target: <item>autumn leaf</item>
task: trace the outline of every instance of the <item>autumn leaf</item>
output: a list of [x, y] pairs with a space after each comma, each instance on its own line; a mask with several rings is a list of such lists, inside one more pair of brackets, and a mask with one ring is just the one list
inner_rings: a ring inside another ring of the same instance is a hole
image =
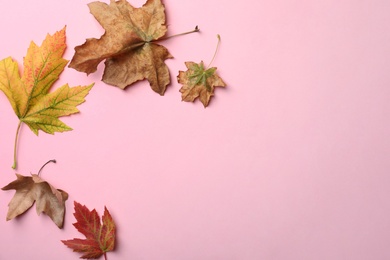
[[105, 67], [102, 79], [105, 83], [116, 86], [123, 89], [138, 81], [146, 79], [148, 80], [153, 91], [162, 95], [164, 94], [167, 86], [170, 82], [170, 76], [168, 68], [165, 63], [165, 60], [172, 57], [168, 50], [163, 46], [156, 43], [164, 40], [177, 36], [200, 31], [197, 27], [192, 31], [167, 37], [164, 37], [167, 31], [167, 27], [165, 24], [165, 7], [160, 0], [148, 0], [141, 8], [135, 8], [125, 0], [111, 0], [109, 5], [98, 1], [88, 4], [91, 13], [101, 25], [105, 29], [105, 33], [99, 39], [93, 38], [87, 39], [85, 43], [75, 47], [75, 53], [69, 65], [69, 67], [88, 74], [95, 72], [101, 61], [105, 60]]
[[19, 72], [18, 63], [10, 57], [4, 59], [0, 61], [0, 90], [4, 92], [19, 120], [16, 134], [14, 152], [14, 163], [13, 168], [16, 168], [16, 154], [17, 140], [21, 124], [24, 123], [37, 135], [39, 130], [50, 134], [73, 130], [57, 118], [65, 116], [80, 112], [76, 107], [85, 101], [85, 97], [89, 92], [93, 85], [70, 87], [66, 84], [49, 93], [52, 86], [62, 72], [68, 61], [62, 58], [62, 56], [66, 48], [65, 37], [65, 26], [61, 31], [57, 32], [53, 35], [48, 34], [40, 47], [32, 41], [24, 59], [24, 71], [21, 77]]
[[[179, 91], [182, 93], [182, 101], [192, 102], [198, 97], [205, 107], [207, 107], [209, 103], [211, 98], [214, 94], [214, 90], [217, 86], [221, 87], [225, 87], [226, 85], [222, 79], [218, 76], [216, 72], [217, 68], [213, 67], [209, 68], [205, 67], [203, 61], [198, 64], [194, 62], [185, 62], [186, 68], [187, 66], [187, 71], [179, 71], [179, 75], [177, 77], [179, 83], [183, 85]], [[220, 37], [218, 34], [218, 42], [217, 49], [220, 41]], [[212, 60], [214, 60], [215, 54]]]
[[96, 71], [98, 65], [101, 61], [106, 60], [104, 74], [102, 79], [105, 83], [116, 86], [123, 89], [135, 82], [140, 80], [147, 79], [153, 90], [161, 95], [163, 95], [170, 80], [168, 68], [164, 62], [167, 59], [172, 57], [166, 48], [153, 42], [165, 35], [167, 28], [165, 24], [165, 9], [160, 0], [148, 0], [141, 8], [135, 8], [125, 0], [121, 0], [117, 1], [111, 0], [109, 5], [101, 2], [93, 2], [88, 4], [90, 11], [105, 30], [105, 34], [99, 39], [87, 39], [85, 43], [75, 48], [75, 54], [71, 61], [69, 67], [88, 74]]
[[36, 202], [36, 211], [39, 216], [42, 212], [49, 216], [52, 220], [59, 228], [63, 227], [65, 208], [65, 202], [68, 198], [68, 194], [64, 191], [60, 189], [57, 189], [48, 182], [41, 178], [39, 174], [31, 174], [31, 177], [18, 174], [16, 174], [16, 180], [3, 187], [2, 190], [9, 190], [13, 189], [16, 190], [15, 194], [8, 205], [9, 207], [6, 219], [10, 220], [24, 213]]
[[81, 239], [77, 238], [69, 240], [61, 240], [64, 244], [75, 252], [84, 253], [80, 258], [87, 259], [97, 259], [103, 255], [106, 260], [106, 253], [114, 250], [115, 246], [116, 228], [115, 224], [107, 208], [105, 207], [101, 223], [99, 215], [95, 209], [91, 211], [85, 206], [75, 201], [74, 206], [75, 211], [74, 215], [77, 222], [73, 224], [78, 231], [84, 235], [87, 239]]
[[192, 102], [198, 97], [205, 107], [207, 107], [211, 98], [214, 94], [214, 88], [217, 86], [223, 87], [226, 86], [222, 79], [215, 73], [217, 68], [213, 67], [205, 70], [203, 62], [198, 64], [193, 62], [185, 62], [185, 64], [188, 69], [187, 71], [179, 71], [178, 82], [183, 85], [180, 90], [182, 94], [182, 101]]

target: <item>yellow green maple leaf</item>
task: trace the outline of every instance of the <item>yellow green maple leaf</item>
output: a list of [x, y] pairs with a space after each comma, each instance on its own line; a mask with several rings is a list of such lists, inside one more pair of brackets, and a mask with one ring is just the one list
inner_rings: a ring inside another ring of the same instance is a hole
[[0, 90], [4, 92], [19, 120], [15, 141], [14, 154], [14, 163], [13, 168], [16, 168], [16, 149], [19, 130], [22, 123], [25, 123], [37, 136], [39, 130], [50, 134], [73, 130], [57, 118], [65, 116], [80, 112], [76, 107], [85, 101], [85, 97], [94, 85], [70, 87], [66, 84], [49, 93], [49, 91], [64, 69], [68, 61], [62, 57], [66, 48], [66, 37], [65, 32], [66, 26], [62, 30], [57, 32], [52, 35], [48, 34], [40, 47], [33, 42], [31, 42], [24, 60], [24, 70], [21, 77], [17, 62], [10, 57], [4, 59], [0, 61]]

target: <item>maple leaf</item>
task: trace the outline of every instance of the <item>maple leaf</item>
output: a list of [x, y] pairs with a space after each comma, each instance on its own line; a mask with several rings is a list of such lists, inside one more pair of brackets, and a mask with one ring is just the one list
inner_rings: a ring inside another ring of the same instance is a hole
[[32, 131], [37, 135], [39, 130], [50, 134], [73, 130], [57, 118], [80, 112], [76, 107], [85, 101], [85, 97], [89, 92], [93, 85], [70, 87], [66, 84], [51, 93], [48, 93], [53, 84], [58, 78], [68, 61], [62, 58], [62, 56], [66, 48], [65, 37], [65, 26], [61, 31], [57, 32], [53, 35], [48, 34], [40, 47], [33, 42], [29, 46], [26, 57], [24, 59], [24, 71], [21, 77], [19, 73], [18, 63], [10, 57], [4, 59], [0, 61], [0, 90], [4, 92], [19, 120], [18, 127], [16, 133], [14, 152], [14, 163], [13, 168], [16, 168], [16, 145], [21, 123], [27, 124]]
[[98, 64], [105, 59], [105, 67], [102, 80], [106, 83], [123, 89], [137, 81], [147, 79], [153, 91], [163, 95], [170, 80], [169, 70], [165, 63], [165, 60], [172, 57], [168, 51], [164, 46], [159, 45], [154, 42], [164, 36], [167, 30], [165, 23], [165, 9], [160, 0], [148, 0], [141, 8], [134, 8], [131, 4], [124, 0], [115, 1], [111, 0], [109, 5], [101, 2], [93, 2], [88, 5], [91, 13], [106, 31], [100, 39], [87, 39], [85, 43], [75, 47], [75, 53], [69, 65], [69, 67], [88, 74], [96, 71]]
[[75, 252], [84, 253], [80, 258], [87, 259], [96, 259], [104, 255], [106, 260], [106, 253], [115, 249], [116, 228], [115, 224], [106, 206], [102, 218], [102, 224], [100, 221], [100, 217], [94, 208], [91, 212], [86, 206], [74, 201], [74, 207], [75, 211], [74, 215], [77, 221], [74, 225], [76, 229], [86, 237], [86, 239], [79, 239], [77, 238], [69, 240], [61, 240], [64, 244]]
[[183, 84], [180, 90], [182, 94], [182, 101], [192, 102], [198, 97], [205, 107], [207, 107], [211, 98], [214, 94], [214, 87], [218, 86], [222, 87], [226, 86], [222, 79], [215, 73], [217, 68], [213, 67], [205, 70], [203, 62], [198, 64], [193, 62], [185, 62], [185, 64], [188, 69], [187, 71], [179, 71], [178, 80], [179, 83]]
[[[217, 86], [221, 87], [225, 87], [226, 85], [222, 79], [216, 73], [217, 67], [208, 68], [208, 70], [204, 65], [203, 60], [199, 64], [194, 62], [185, 62], [186, 68], [187, 66], [187, 71], [179, 71], [177, 78], [178, 82], [183, 85], [179, 90], [182, 94], [182, 101], [192, 102], [198, 97], [205, 107], [207, 107], [209, 103], [211, 98], [214, 94], [214, 90]], [[217, 50], [219, 45], [220, 40], [220, 36], [217, 34], [218, 40]], [[215, 57], [216, 51], [210, 63], [211, 64]]]
[[50, 217], [55, 224], [61, 229], [63, 226], [65, 210], [65, 202], [68, 198], [68, 194], [64, 191], [60, 189], [57, 189], [48, 182], [41, 178], [39, 174], [31, 174], [31, 177], [18, 174], [16, 174], [16, 180], [3, 187], [2, 190], [9, 190], [13, 189], [16, 190], [15, 194], [8, 205], [9, 207], [6, 219], [10, 220], [24, 213], [36, 202], [36, 209], [38, 216], [43, 212]]

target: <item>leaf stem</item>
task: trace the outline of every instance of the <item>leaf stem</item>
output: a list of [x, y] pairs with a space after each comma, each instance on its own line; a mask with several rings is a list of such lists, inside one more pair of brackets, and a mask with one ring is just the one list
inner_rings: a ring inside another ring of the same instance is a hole
[[142, 46], [147, 43], [154, 42], [158, 42], [162, 41], [178, 36], [180, 36], [200, 31], [197, 25], [194, 30], [178, 34], [160, 38], [155, 40], [151, 40], [150, 42], [144, 41], [136, 43], [132, 45], [126, 47], [121, 50], [113, 55], [114, 56], [119, 56], [132, 50]]
[[160, 38], [161, 39], [154, 40], [157, 41], [161, 41], [169, 39], [175, 37], [184, 35], [189, 34], [196, 32], [199, 32], [200, 30], [197, 25], [194, 30], [182, 33], [169, 36]]
[[104, 253], [103, 256], [104, 254], [104, 259], [107, 260], [107, 255], [105, 251]]
[[17, 165], [17, 150], [18, 138], [21, 126], [22, 121], [19, 121], [16, 132], [14, 144], [14, 161], [12, 167], [14, 169], [16, 169]]
[[210, 66], [214, 60], [215, 58], [220, 44], [221, 38], [219, 34], [217, 34], [218, 41], [217, 44], [213, 57], [211, 61], [207, 67], [207, 68], [210, 67]]
[[48, 161], [39, 169], [41, 170], [39, 170], [37, 175], [39, 176], [42, 170], [47, 164], [51, 162], [56, 163], [56, 161], [57, 160], [53, 159]]

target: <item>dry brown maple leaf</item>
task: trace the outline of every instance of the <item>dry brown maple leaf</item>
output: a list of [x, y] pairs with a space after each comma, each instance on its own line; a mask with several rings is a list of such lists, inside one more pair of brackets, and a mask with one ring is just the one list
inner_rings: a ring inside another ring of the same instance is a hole
[[[198, 97], [205, 107], [207, 107], [209, 103], [211, 98], [214, 94], [214, 88], [218, 86], [221, 87], [225, 87], [226, 85], [222, 79], [216, 73], [217, 67], [212, 67], [207, 69], [204, 65], [203, 60], [199, 64], [192, 62], [184, 62], [188, 70], [186, 71], [179, 71], [177, 78], [178, 82], [183, 85], [179, 91], [182, 93], [182, 101], [192, 102]], [[220, 37], [221, 36], [217, 35], [218, 39], [217, 47], [211, 62], [209, 63], [211, 64], [215, 57], [220, 41]]]
[[214, 89], [216, 86], [225, 87], [226, 85], [222, 79], [215, 73], [217, 68], [213, 67], [205, 70], [203, 62], [198, 64], [193, 62], [185, 62], [185, 64], [188, 69], [187, 71], [179, 71], [178, 82], [183, 85], [180, 90], [182, 94], [182, 101], [192, 102], [198, 97], [205, 107], [207, 107], [211, 98], [214, 94]]
[[91, 13], [102, 26], [105, 30], [105, 34], [99, 39], [87, 39], [85, 43], [75, 47], [75, 53], [69, 65], [69, 67], [88, 74], [96, 71], [98, 64], [105, 59], [105, 65], [104, 74], [102, 79], [105, 83], [116, 86], [123, 89], [135, 82], [140, 80], [147, 79], [153, 90], [163, 96], [170, 79], [168, 68], [164, 62], [167, 59], [172, 57], [166, 48], [153, 42], [164, 36], [167, 30], [165, 23], [165, 9], [160, 0], [149, 0], [140, 8], [135, 8], [125, 0], [121, 0], [117, 1], [111, 0], [109, 5], [98, 1], [88, 4]]
[[65, 202], [68, 198], [68, 194], [62, 190], [54, 188], [51, 184], [44, 180], [38, 174], [31, 174], [31, 177], [18, 174], [16, 174], [17, 179], [1, 189], [4, 190], [16, 189], [16, 193], [15, 194], [9, 203], [9, 207], [6, 219], [10, 220], [24, 213], [36, 202], [36, 209], [38, 216], [43, 212], [50, 217], [55, 224], [61, 229], [63, 226], [65, 210]]

